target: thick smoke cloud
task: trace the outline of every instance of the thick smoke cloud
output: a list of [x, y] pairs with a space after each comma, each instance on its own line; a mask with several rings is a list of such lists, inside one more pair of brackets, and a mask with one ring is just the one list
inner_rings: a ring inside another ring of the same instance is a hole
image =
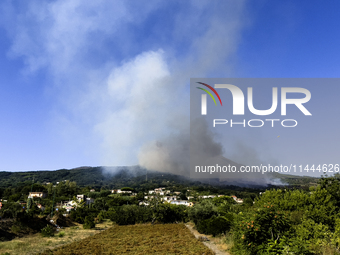
[[[107, 166], [140, 165], [149, 169], [179, 174], [188, 176], [190, 147], [189, 108], [189, 95], [188, 86], [190, 77], [224, 77], [233, 75], [233, 62], [246, 20], [245, 1], [201, 1], [177, 2], [184, 7], [179, 9], [163, 1], [145, 1], [141, 4], [128, 1], [103, 1], [87, 2], [76, 0], [59, 0], [51, 2], [29, 1], [23, 10], [9, 1], [4, 2], [0, 8], [8, 10], [0, 21], [7, 30], [12, 43], [8, 56], [24, 59], [26, 75], [35, 75], [40, 69], [48, 70], [50, 83], [45, 87], [55, 104], [51, 117], [51, 126], [65, 138], [65, 146], [70, 147], [74, 146], [74, 150], [83, 150], [84, 155], [98, 155], [98, 164]], [[207, 155], [221, 158], [223, 154], [223, 146], [215, 142], [214, 137], [204, 122], [200, 122], [195, 130], [197, 137], [196, 155]], [[165, 17], [167, 22], [160, 22], [159, 13], [167, 13], [170, 6], [172, 11], [172, 17]]]

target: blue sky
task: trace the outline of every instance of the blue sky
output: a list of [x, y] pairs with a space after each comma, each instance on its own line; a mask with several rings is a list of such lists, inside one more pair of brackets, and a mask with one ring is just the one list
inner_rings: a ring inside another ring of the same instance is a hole
[[[336, 12], [340, 6], [338, 1], [156, 1], [104, 1], [86, 2], [78, 0], [56, 0], [52, 1], [3, 1], [0, 5], [1, 15], [0, 24], [0, 171], [49, 170], [82, 166], [115, 165], [130, 165], [140, 163], [143, 149], [187, 129], [189, 93], [188, 89], [190, 77], [338, 77], [340, 36], [338, 26], [340, 19]], [[332, 107], [339, 110], [339, 103]], [[316, 94], [319, 88], [314, 88]]]

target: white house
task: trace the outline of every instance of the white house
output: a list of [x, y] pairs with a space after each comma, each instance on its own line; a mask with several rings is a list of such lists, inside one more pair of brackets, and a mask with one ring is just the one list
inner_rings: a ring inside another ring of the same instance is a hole
[[235, 197], [237, 196], [232, 196], [232, 197], [234, 200], [235, 201], [238, 203], [243, 203], [243, 200], [239, 198]]
[[191, 206], [189, 207], [193, 206], [193, 203], [186, 200], [176, 200], [174, 201], [170, 201], [171, 204], [180, 205]]
[[146, 200], [155, 198], [153, 197], [155, 196], [144, 196], [145, 201]]
[[86, 198], [86, 202], [85, 200], [86, 204], [87, 205], [88, 205], [92, 203], [94, 203], [95, 200], [92, 198]]
[[162, 198], [162, 200], [167, 201], [176, 201], [177, 199], [177, 197], [175, 196], [166, 196]]
[[44, 198], [48, 195], [46, 193], [40, 192], [29, 192], [29, 194], [28, 198]]
[[84, 202], [86, 198], [86, 196], [82, 194], [81, 195], [77, 195], [77, 199], [80, 203], [83, 199]]

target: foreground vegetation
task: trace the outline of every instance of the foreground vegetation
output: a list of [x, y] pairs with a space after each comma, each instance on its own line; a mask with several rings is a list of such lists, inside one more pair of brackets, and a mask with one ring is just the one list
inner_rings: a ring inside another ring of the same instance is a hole
[[64, 228], [59, 231], [52, 237], [44, 237], [39, 233], [19, 238], [16, 238], [10, 241], [0, 242], [0, 254], [20, 255], [25, 254], [35, 254], [44, 251], [48, 249], [50, 250], [63, 245], [69, 244], [74, 242], [78, 242], [83, 239], [94, 235], [107, 228], [112, 227], [112, 222], [108, 221], [104, 221], [92, 229], [84, 229], [80, 224], [76, 224], [72, 227], [68, 227]]
[[260, 198], [255, 201], [255, 205], [236, 214], [234, 225], [232, 232], [234, 236], [235, 244], [233, 250], [235, 254], [322, 254], [328, 255], [335, 254], [340, 254], [340, 216], [339, 212], [340, 206], [340, 175], [336, 174], [334, 177], [322, 178], [317, 187], [312, 187], [309, 191], [293, 190], [276, 190], [266, 191]]
[[[223, 239], [231, 255], [275, 255], [279, 254], [296, 255], [331, 255], [340, 254], [340, 174], [334, 176], [321, 178], [314, 185], [305, 185], [301, 188], [291, 187], [270, 188], [263, 190], [239, 188], [235, 190], [198, 184], [188, 187], [181, 183], [175, 183], [162, 180], [161, 183], [172, 197], [175, 193], [182, 201], [190, 196], [195, 206], [175, 205], [161, 200], [162, 196], [155, 194], [150, 196], [147, 189], [159, 187], [159, 182], [151, 180], [138, 187], [119, 187], [122, 191], [126, 191], [131, 193], [112, 194], [110, 190], [103, 188], [99, 191], [91, 191], [91, 187], [80, 187], [75, 182], [63, 181], [57, 185], [37, 183], [33, 185], [21, 184], [3, 189], [3, 197], [8, 199], [0, 211], [0, 216], [7, 221], [13, 221], [12, 226], [5, 229], [0, 228], [1, 233], [8, 233], [1, 240], [9, 240], [24, 233], [40, 232], [44, 235], [55, 235], [56, 225], [50, 223], [50, 215], [55, 202], [66, 200], [79, 193], [91, 196], [93, 203], [87, 204], [80, 202], [75, 205], [68, 217], [73, 223], [82, 224], [82, 229], [92, 229], [108, 219], [117, 224], [116, 231], [110, 230], [103, 239], [108, 238], [118, 242], [115, 246], [120, 247], [119, 231], [123, 232], [128, 229], [134, 233], [140, 233], [132, 227], [127, 225], [143, 224], [154, 229], [155, 238], [152, 247], [144, 248], [152, 250], [161, 244], [167, 246], [176, 243], [157, 235], [158, 228], [171, 226], [170, 223], [191, 222], [195, 225], [196, 230], [205, 235], [219, 236]], [[124, 239], [125, 249], [129, 249], [133, 246], [139, 247], [138, 242], [144, 242], [145, 233], [138, 236], [125, 234], [131, 239]], [[28, 190], [45, 191], [49, 197], [27, 200], [27, 204], [20, 203], [20, 199], [27, 198]], [[181, 236], [181, 230], [163, 229], [163, 234], [170, 234], [173, 238]], [[86, 240], [94, 245], [100, 251], [103, 244], [95, 238]], [[236, 194], [243, 199], [243, 204], [236, 203], [230, 194]], [[57, 214], [62, 215], [66, 211], [60, 207]], [[37, 208], [38, 204], [45, 206], [45, 211]], [[195, 250], [190, 246], [185, 254]], [[79, 243], [74, 243], [70, 246], [78, 247]], [[212, 194], [216, 195], [209, 198], [202, 198]], [[48, 228], [46, 223], [51, 224]]]

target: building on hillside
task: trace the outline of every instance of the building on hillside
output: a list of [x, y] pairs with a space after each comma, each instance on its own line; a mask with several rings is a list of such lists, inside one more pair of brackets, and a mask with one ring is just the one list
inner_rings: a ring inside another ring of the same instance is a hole
[[77, 195], [77, 197], [76, 197], [79, 202], [87, 200], [86, 199], [86, 195], [82, 194], [81, 195]]
[[243, 199], [237, 198], [235, 201], [238, 203], [243, 203]]
[[157, 188], [153, 190], [156, 192], [160, 192], [166, 188]]
[[116, 189], [111, 191], [112, 193], [121, 194], [130, 194], [133, 192], [131, 191], [123, 191], [120, 189]]
[[146, 200], [153, 199], [155, 197], [153, 196], [144, 196], [145, 201]]
[[177, 200], [177, 196], [166, 196], [161, 199], [164, 201], [176, 201]]
[[86, 205], [88, 205], [94, 203], [95, 200], [92, 198], [86, 198], [85, 203], [86, 201]]
[[210, 198], [206, 195], [202, 195], [204, 196], [199, 196], [199, 198], [205, 199]]
[[40, 210], [44, 211], [45, 209], [45, 207], [40, 204], [37, 204], [37, 206]]
[[65, 201], [63, 205], [62, 204], [62, 208], [66, 209], [67, 212], [70, 212], [71, 210], [76, 208], [77, 207], [77, 203], [75, 201], [71, 200], [72, 201]]
[[77, 202], [72, 200], [64, 202], [63, 206], [61, 207], [68, 206], [73, 207], [77, 207]]
[[124, 194], [132, 194], [132, 191], [122, 191], [119, 193]]
[[42, 192], [29, 192], [29, 194], [28, 198], [44, 198], [48, 195], [46, 193]]
[[231, 196], [234, 200], [235, 201], [238, 203], [243, 203], [243, 200], [239, 198], [238, 198], [235, 196]]
[[91, 189], [90, 192], [95, 192], [95, 189]]
[[171, 204], [179, 205], [183, 205], [191, 207], [193, 206], [193, 202], [190, 202], [186, 200], [177, 200], [173, 201], [170, 201]]

